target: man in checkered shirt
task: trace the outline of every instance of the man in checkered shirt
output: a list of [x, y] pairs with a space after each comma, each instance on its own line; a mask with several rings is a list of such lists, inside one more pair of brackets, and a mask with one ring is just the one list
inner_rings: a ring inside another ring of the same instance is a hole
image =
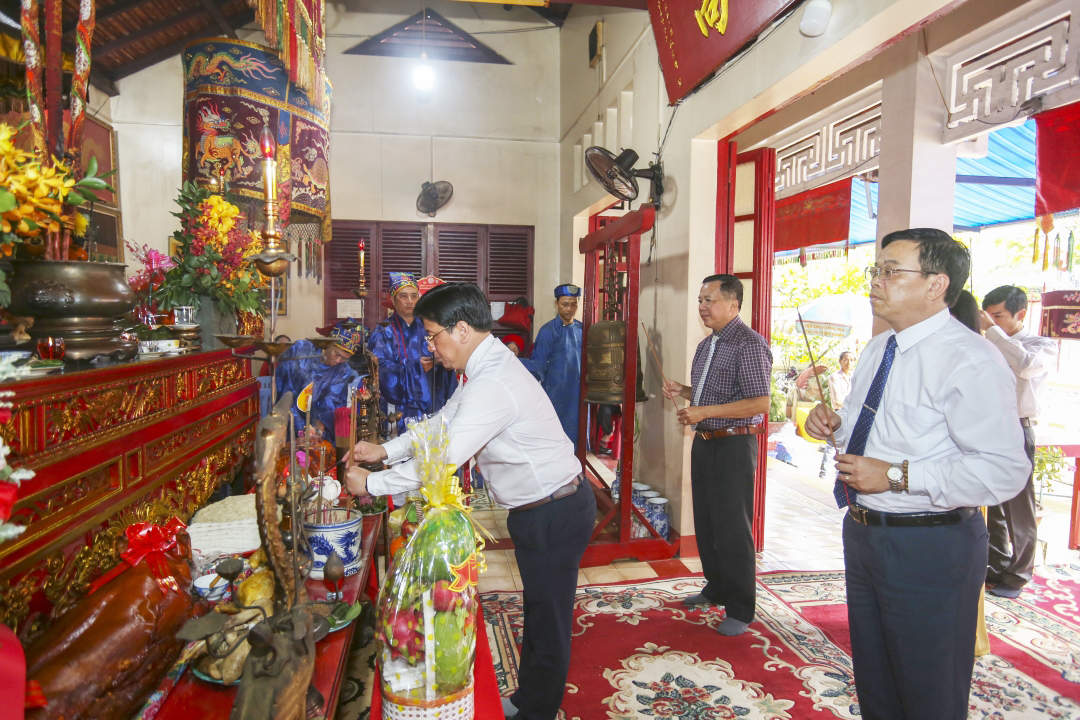
[[745, 632], [755, 613], [755, 556], [751, 531], [755, 473], [758, 457], [757, 435], [765, 431], [761, 424], [769, 410], [772, 355], [767, 341], [738, 318], [743, 298], [743, 285], [736, 276], [719, 274], [706, 277], [698, 296], [698, 311], [706, 327], [713, 332], [698, 345], [693, 361], [690, 387], [670, 380], [663, 391], [669, 399], [678, 396], [690, 401], [690, 405], [678, 412], [679, 423], [696, 431], [690, 461], [695, 530], [706, 584], [702, 591], [683, 600], [687, 608], [714, 604], [724, 606], [727, 614], [716, 630], [723, 635], [737, 635]]

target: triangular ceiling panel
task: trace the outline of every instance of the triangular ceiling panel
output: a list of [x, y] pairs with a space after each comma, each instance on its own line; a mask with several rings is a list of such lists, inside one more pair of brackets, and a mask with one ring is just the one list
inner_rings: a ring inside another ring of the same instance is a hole
[[514, 64], [434, 11], [428, 9], [401, 22], [347, 50], [345, 54], [417, 58], [425, 51], [429, 59], [484, 63]]

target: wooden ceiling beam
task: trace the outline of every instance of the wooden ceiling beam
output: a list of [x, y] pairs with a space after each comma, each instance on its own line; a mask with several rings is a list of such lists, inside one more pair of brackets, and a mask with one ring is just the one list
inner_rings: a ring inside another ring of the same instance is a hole
[[[128, 11], [149, 3], [155, 0], [120, 0], [107, 7], [101, 8], [96, 13], [95, 23], [102, 23], [120, 16]], [[77, 28], [77, 20], [64, 24], [63, 31], [65, 35], [74, 35]]]
[[226, 19], [219, 8], [214, 2], [214, 0], [200, 0], [201, 4], [214, 20], [225, 35], [233, 39], [238, 39], [238, 35], [232, 25]]
[[[116, 52], [158, 33], [172, 28], [175, 24], [207, 13], [206, 9], [200, 5], [190, 8], [177, 15], [171, 16], [153, 24], [145, 26], [134, 32], [125, 35], [111, 42], [91, 48], [93, 57], [100, 58]], [[219, 6], [225, 4], [229, 0], [223, 0]]]
[[[197, 31], [182, 39], [133, 61], [118, 68], [110, 74], [114, 81], [118, 81], [139, 71], [180, 53], [187, 44], [193, 41], [218, 34], [219, 30], [216, 26], [210, 26]], [[254, 10], [248, 10], [229, 19], [232, 27], [237, 28], [252, 22], [256, 19]]]

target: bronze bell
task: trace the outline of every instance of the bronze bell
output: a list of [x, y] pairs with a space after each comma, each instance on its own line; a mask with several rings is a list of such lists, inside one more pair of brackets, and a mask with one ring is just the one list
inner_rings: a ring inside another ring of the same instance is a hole
[[[586, 377], [587, 387], [586, 402], [598, 404], [622, 404], [624, 391], [626, 333], [626, 323], [620, 320], [606, 320], [597, 322], [590, 326], [586, 344]], [[636, 387], [636, 402], [643, 402], [648, 399], [643, 388], [643, 372], [638, 348], [637, 382]]]

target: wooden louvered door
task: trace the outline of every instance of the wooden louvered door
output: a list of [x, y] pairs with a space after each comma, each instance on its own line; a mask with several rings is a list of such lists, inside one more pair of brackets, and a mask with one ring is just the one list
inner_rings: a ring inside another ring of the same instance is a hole
[[[388, 281], [388, 272], [411, 272], [418, 278], [432, 274], [447, 282], [472, 282], [477, 284], [492, 302], [511, 302], [521, 297], [531, 298], [534, 227], [530, 226], [486, 225], [439, 223], [333, 221], [334, 238], [325, 251], [324, 323], [336, 322], [351, 314], [356, 315], [355, 291], [359, 284], [357, 244], [363, 238], [366, 249], [365, 279], [369, 292], [364, 305], [364, 325], [370, 328], [386, 318], [390, 307]], [[503, 327], [496, 323], [494, 332], [499, 337], [512, 332], [527, 334], [520, 330]]]
[[364, 241], [366, 258], [365, 269], [365, 284], [370, 288], [373, 275], [372, 261], [376, 254], [374, 244], [376, 224], [371, 222], [357, 221], [333, 221], [332, 241], [324, 247], [324, 316], [322, 324], [333, 324], [350, 316], [361, 319], [367, 324], [367, 317], [360, 318], [360, 310], [369, 304], [360, 301], [355, 292], [359, 286], [359, 242]]
[[479, 225], [451, 224], [441, 223], [432, 226], [434, 260], [432, 273], [446, 282], [471, 282], [486, 290], [487, 276], [487, 259], [486, 247], [487, 227]]
[[389, 272], [408, 272], [419, 278], [427, 274], [426, 227], [421, 223], [387, 223], [377, 223], [377, 246], [378, 264], [372, 268], [377, 274], [367, 305], [368, 327], [373, 327], [387, 317], [392, 304], [389, 298]]

